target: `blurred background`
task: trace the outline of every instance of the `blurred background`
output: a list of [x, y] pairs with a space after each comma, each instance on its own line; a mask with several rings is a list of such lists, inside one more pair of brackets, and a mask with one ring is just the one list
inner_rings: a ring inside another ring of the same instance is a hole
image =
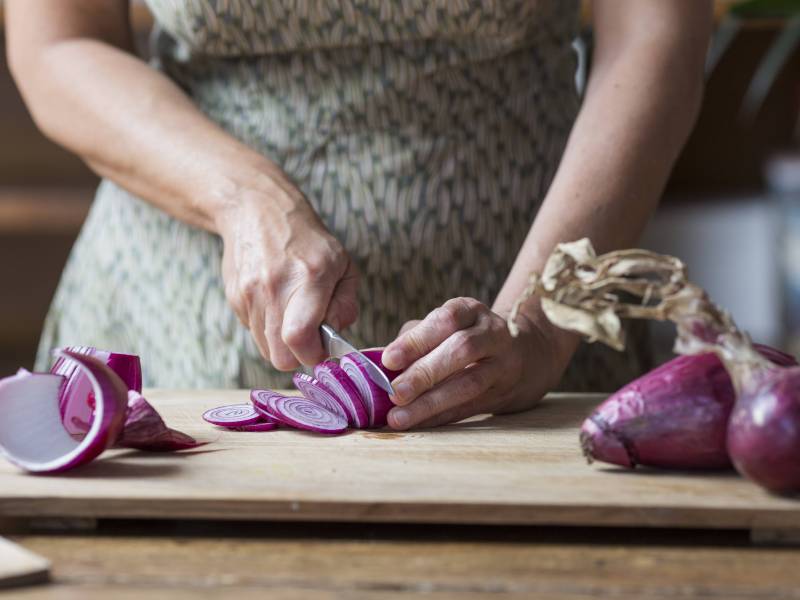
[[[662, 205], [648, 228], [642, 245], [679, 256], [689, 264], [690, 274], [758, 340], [800, 352], [800, 197], [800, 0], [760, 0], [741, 2], [716, 1], [716, 30], [709, 54], [707, 89], [699, 121], [673, 172]], [[20, 366], [31, 367], [42, 322], [68, 253], [89, 208], [97, 178], [79, 160], [47, 141], [36, 129], [21, 100], [6, 66], [4, 50], [0, 50], [0, 333], [0, 376], [14, 372]], [[592, 34], [587, 21], [591, 3], [584, 4], [584, 31], [575, 44], [582, 63], [576, 78], [579, 87], [591, 62]], [[132, 2], [132, 22], [142, 49], [153, 21], [142, 2]], [[667, 352], [671, 342], [668, 330], [654, 329], [660, 354]], [[0, 39], [5, 23], [0, 0]]]

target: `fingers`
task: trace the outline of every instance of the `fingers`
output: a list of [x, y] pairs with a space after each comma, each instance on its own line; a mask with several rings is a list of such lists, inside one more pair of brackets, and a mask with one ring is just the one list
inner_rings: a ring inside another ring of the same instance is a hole
[[389, 426], [394, 429], [405, 430], [422, 424], [448, 422], [442, 419], [462, 418], [474, 413], [479, 401], [491, 388], [498, 375], [498, 366], [494, 360], [487, 360], [462, 370], [431, 390], [418, 397], [415, 401], [407, 406], [399, 406], [392, 409], [388, 415]]
[[456, 298], [446, 302], [443, 306], [432, 311], [421, 323], [402, 334], [385, 349], [382, 360], [386, 367], [393, 370], [404, 370], [417, 360], [430, 352], [457, 331], [471, 327], [475, 322], [481, 311], [487, 308], [476, 300], [469, 298]]
[[358, 316], [359, 311], [357, 295], [360, 278], [354, 263], [350, 262], [346, 272], [337, 284], [332, 297], [325, 316], [325, 321], [338, 330], [345, 329], [354, 323]]
[[331, 297], [332, 289], [325, 285], [304, 285], [295, 291], [289, 299], [283, 317], [283, 322], [280, 333], [280, 339], [291, 354], [301, 363], [307, 365], [313, 365], [325, 359], [325, 354], [321, 339], [319, 328], [325, 317]]
[[402, 406], [410, 404], [419, 396], [472, 364], [492, 355], [497, 346], [497, 339], [487, 322], [489, 315], [480, 315], [476, 324], [469, 328], [457, 331], [430, 352], [419, 359], [393, 381], [395, 394], [392, 399], [395, 404]]
[[406, 322], [401, 328], [398, 334], [398, 337], [408, 331], [423, 321], [420, 320], [413, 320]]
[[[282, 317], [280, 308], [276, 309], [268, 306], [266, 309], [266, 319], [265, 332], [269, 347], [269, 360], [275, 368], [281, 371], [292, 371], [301, 365], [299, 361], [284, 342], [282, 338]], [[253, 332], [252, 326], [250, 331]]]

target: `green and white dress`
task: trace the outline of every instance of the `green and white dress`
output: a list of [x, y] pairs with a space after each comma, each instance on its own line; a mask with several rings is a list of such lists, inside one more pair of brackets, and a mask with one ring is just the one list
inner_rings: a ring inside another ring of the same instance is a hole
[[[420, 318], [452, 296], [472, 296], [491, 304], [507, 275], [554, 174], [579, 104], [574, 83], [575, 59], [571, 45], [578, 25], [578, 0], [148, 0], [157, 23], [152, 42], [153, 66], [178, 83], [211, 120], [285, 169], [357, 263], [363, 276], [360, 292], [361, 317], [349, 334], [357, 343], [370, 346], [388, 343], [407, 319]], [[148, 387], [239, 387], [287, 385], [287, 378], [266, 365], [226, 302], [221, 274], [221, 239], [175, 220], [110, 181], [103, 181], [65, 270], [44, 328], [36, 368], [45, 368], [53, 347], [70, 344], [92, 345], [140, 354]], [[641, 367], [642, 349], [624, 355], [593, 348], [578, 355], [563, 385], [570, 389], [608, 389], [635, 375]]]

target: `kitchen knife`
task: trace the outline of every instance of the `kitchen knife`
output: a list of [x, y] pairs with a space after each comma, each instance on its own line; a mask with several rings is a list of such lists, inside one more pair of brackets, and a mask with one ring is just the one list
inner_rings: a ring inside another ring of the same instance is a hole
[[391, 396], [394, 392], [390, 381], [384, 372], [372, 361], [354, 347], [333, 328], [330, 325], [323, 323], [320, 328], [325, 351], [330, 357], [338, 359], [349, 353], [355, 353], [363, 360], [370, 378]]

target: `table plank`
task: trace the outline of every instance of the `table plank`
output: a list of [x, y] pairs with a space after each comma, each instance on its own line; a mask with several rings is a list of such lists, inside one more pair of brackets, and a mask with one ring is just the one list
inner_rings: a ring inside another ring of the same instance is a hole
[[402, 598], [424, 594], [439, 598], [525, 597], [570, 599], [605, 598], [718, 598], [763, 599], [796, 598], [800, 575], [797, 565], [800, 551], [741, 547], [724, 541], [705, 540], [688, 531], [682, 542], [654, 543], [639, 535], [638, 542], [623, 534], [617, 542], [610, 535], [559, 536], [556, 531], [527, 535], [482, 539], [456, 532], [451, 539], [426, 539], [424, 527], [413, 532], [420, 539], [404, 539], [375, 529], [372, 539], [286, 537], [293, 532], [278, 531], [273, 539], [231, 535], [221, 538], [156, 535], [71, 536], [27, 535], [16, 539], [52, 559], [54, 586], [29, 590], [22, 598], [72, 597], [65, 590], [81, 598], [109, 597], [122, 598], [158, 591], [157, 597], [212, 597], [216, 594], [249, 598], [259, 592], [270, 597], [359, 598]]
[[169, 456], [119, 450], [88, 466], [55, 478], [25, 475], [8, 465], [0, 465], [0, 516], [70, 516], [100, 518], [171, 518], [466, 523], [489, 523], [737, 528], [800, 527], [800, 502], [772, 496], [731, 473], [698, 474], [637, 471], [586, 465], [577, 443], [579, 423], [600, 398], [596, 396], [552, 395], [538, 408], [523, 414], [480, 418], [439, 429], [401, 433], [358, 431], [335, 438], [287, 430], [267, 433], [222, 432], [202, 422], [199, 415], [208, 407], [247, 400], [247, 391], [149, 391], [148, 396], [170, 424], [214, 443], [194, 451]]
[[50, 565], [47, 560], [24, 548], [0, 536], [0, 589], [45, 581], [48, 577]]

